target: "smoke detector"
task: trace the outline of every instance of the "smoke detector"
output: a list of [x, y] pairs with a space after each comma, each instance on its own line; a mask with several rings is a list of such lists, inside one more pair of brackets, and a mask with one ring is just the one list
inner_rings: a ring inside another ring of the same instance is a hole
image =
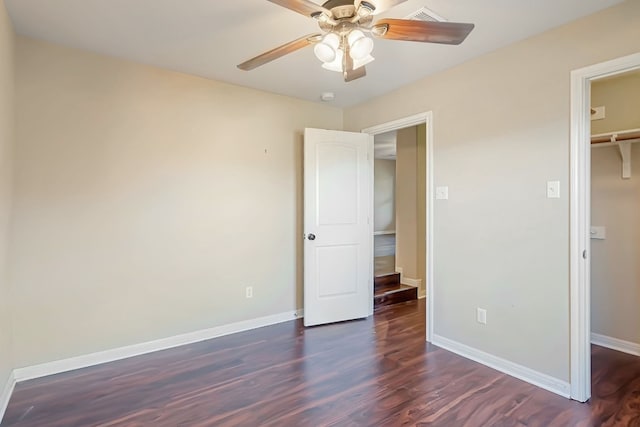
[[423, 7], [405, 17], [405, 19], [432, 22], [447, 22], [447, 20], [426, 7]]
[[324, 102], [330, 102], [334, 100], [335, 98], [335, 94], [332, 92], [325, 92], [321, 94], [321, 100]]

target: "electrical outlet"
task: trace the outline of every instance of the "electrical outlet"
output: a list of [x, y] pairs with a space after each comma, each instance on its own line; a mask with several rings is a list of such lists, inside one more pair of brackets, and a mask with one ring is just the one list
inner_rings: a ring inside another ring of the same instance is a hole
[[481, 308], [477, 308], [477, 322], [483, 324], [487, 324], [487, 312], [486, 310]]
[[253, 288], [251, 286], [247, 286], [249, 287], [246, 287], [246, 298], [252, 298], [253, 296]]

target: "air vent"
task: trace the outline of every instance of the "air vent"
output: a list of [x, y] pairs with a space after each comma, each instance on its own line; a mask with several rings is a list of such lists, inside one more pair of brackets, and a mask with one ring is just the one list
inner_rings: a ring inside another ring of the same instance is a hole
[[405, 19], [412, 20], [424, 21], [435, 22], [446, 22], [446, 19], [438, 15], [426, 7], [423, 7], [418, 10], [405, 17]]

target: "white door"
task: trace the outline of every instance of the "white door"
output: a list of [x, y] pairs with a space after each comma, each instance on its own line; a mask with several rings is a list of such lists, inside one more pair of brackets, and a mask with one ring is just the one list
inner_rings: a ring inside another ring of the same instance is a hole
[[304, 148], [304, 325], [309, 326], [367, 317], [373, 310], [373, 256], [372, 251], [373, 227], [372, 220], [373, 136], [366, 134], [313, 129], [305, 129]]

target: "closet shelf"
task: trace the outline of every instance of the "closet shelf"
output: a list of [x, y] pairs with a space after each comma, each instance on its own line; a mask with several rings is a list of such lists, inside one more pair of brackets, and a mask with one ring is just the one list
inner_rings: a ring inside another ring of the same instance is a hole
[[640, 129], [631, 129], [629, 130], [625, 130], [593, 135], [591, 137], [591, 147], [595, 148], [613, 146], [617, 146], [619, 150], [622, 160], [622, 179], [631, 179], [631, 144], [640, 141]]

